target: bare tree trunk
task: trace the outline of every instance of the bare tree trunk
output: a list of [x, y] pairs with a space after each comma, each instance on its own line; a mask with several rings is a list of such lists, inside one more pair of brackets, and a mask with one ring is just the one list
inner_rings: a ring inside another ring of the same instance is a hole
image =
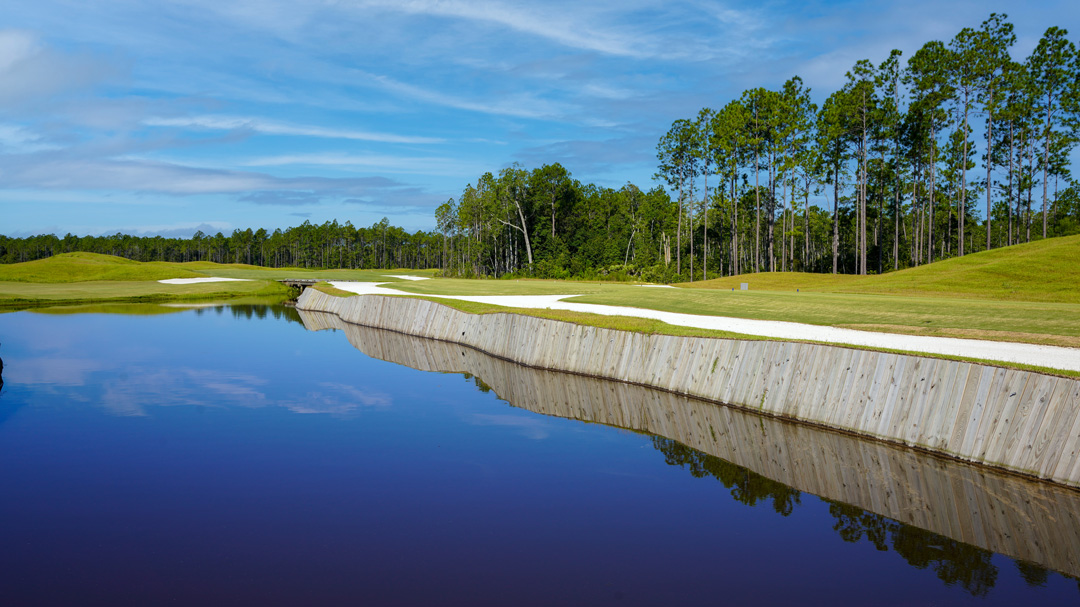
[[740, 257], [738, 231], [738, 202], [736, 198], [737, 171], [732, 173], [731, 186], [731, 198], [733, 211], [732, 216], [732, 274], [737, 276], [740, 272]]
[[694, 279], [694, 248], [693, 227], [692, 223], [695, 203], [694, 198], [694, 177], [691, 173], [690, 184], [690, 200], [688, 206], [687, 218], [688, 233], [690, 244], [690, 282], [692, 283]]
[[839, 166], [834, 166], [834, 195], [832, 231], [832, 273], [837, 275], [838, 267], [838, 254], [839, 238], [838, 215], [839, 176], [838, 178]]
[[810, 180], [806, 179], [806, 188], [804, 192], [804, 243], [802, 265], [802, 271], [806, 273], [808, 265], [810, 242], [808, 213], [809, 203], [809, 190]]
[[770, 197], [767, 206], [767, 218], [768, 236], [767, 243], [768, 265], [768, 271], [775, 271], [775, 253], [774, 249], [775, 237], [775, 221], [776, 199], [775, 184], [776, 186], [775, 153], [770, 153], [769, 158], [770, 163], [769, 168], [769, 175]]
[[899, 263], [899, 253], [901, 206], [900, 202], [902, 185], [900, 177], [899, 165], [895, 160], [897, 152], [894, 151], [894, 174], [897, 180], [894, 195], [894, 230], [893, 253], [893, 269], [897, 271]]
[[781, 271], [786, 271], [786, 240], [785, 236], [787, 227], [787, 182], [782, 180], [783, 203], [781, 209], [782, 213], [781, 217], [782, 221], [781, 232]]
[[935, 207], [936, 169], [936, 132], [933, 126], [931, 126], [931, 146], [930, 169], [930, 184], [929, 205], [928, 214], [929, 218], [928, 229], [928, 238], [927, 242], [928, 246], [927, 263], [933, 263], [933, 234]]
[[859, 274], [866, 275], [867, 257], [866, 237], [867, 221], [866, 211], [867, 205], [867, 185], [868, 180], [867, 169], [867, 137], [866, 116], [867, 112], [866, 108], [865, 91], [863, 97], [861, 159], [862, 167], [861, 171], [862, 175], [860, 209], [860, 229], [859, 234], [860, 250], [859, 257], [860, 261]]
[[1013, 214], [1013, 195], [1014, 159], [1014, 124], [1010, 121], [1009, 175], [1008, 195], [1006, 204], [1008, 216], [1008, 229], [1007, 246], [1013, 245], [1013, 231], [1014, 227]]
[[759, 158], [759, 154], [757, 149], [755, 149], [755, 191], [756, 207], [755, 230], [754, 269], [755, 273], [760, 271], [760, 266], [759, 262], [760, 258], [760, 209]]
[[918, 201], [917, 187], [918, 183], [918, 164], [917, 159], [913, 161], [912, 200], [912, 219], [914, 236], [912, 245], [910, 249], [912, 265], [916, 267], [921, 264], [922, 243], [922, 239], [924, 231], [924, 227], [922, 206]]
[[[986, 156], [987, 179], [986, 180], [986, 250], [991, 250], [991, 177], [992, 157], [991, 153], [992, 141], [993, 119], [992, 112], [988, 109], [987, 113], [988, 127], [986, 138], [987, 145]], [[991, 89], [991, 99], [993, 94]]]
[[960, 160], [960, 194], [958, 202], [958, 256], [963, 257], [965, 253], [964, 245], [965, 237], [966, 197], [966, 179], [968, 155], [968, 120], [967, 95], [965, 92], [965, 102], [963, 126], [962, 134], [964, 138], [964, 142], [962, 148], [962, 157]]
[[1047, 115], [1044, 152], [1043, 173], [1042, 227], [1042, 236], [1045, 240], [1047, 236], [1047, 194], [1048, 182], [1047, 175], [1048, 171], [1049, 147], [1051, 132], [1050, 128], [1052, 99], [1052, 92], [1048, 96]]
[[1029, 177], [1026, 216], [1026, 242], [1031, 243], [1032, 208], [1032, 201], [1033, 179], [1034, 174], [1033, 169], [1033, 158], [1034, 154], [1033, 145], [1028, 147], [1028, 163]]
[[681, 276], [681, 233], [683, 210], [683, 191], [682, 178], [680, 177], [679, 195], [678, 204], [677, 238], [677, 248], [676, 252], [677, 268], [677, 273]]
[[704, 195], [705, 193], [704, 205], [703, 246], [704, 246], [703, 257], [703, 267], [702, 280], [708, 280], [707, 275], [708, 245], [708, 213], [709, 207], [708, 184], [707, 180], [708, 172], [708, 164], [706, 163], [705, 171], [703, 175]]

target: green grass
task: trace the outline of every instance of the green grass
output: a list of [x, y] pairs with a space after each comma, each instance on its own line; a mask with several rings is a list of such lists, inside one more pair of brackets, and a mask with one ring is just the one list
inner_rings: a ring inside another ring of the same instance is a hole
[[[570, 301], [644, 308], [683, 313], [797, 322], [885, 332], [997, 340], [1080, 347], [1080, 236], [1070, 236], [984, 252], [894, 273], [866, 277], [792, 273], [759, 273], [686, 284], [674, 289], [650, 288], [625, 283], [537, 280], [488, 280], [440, 279], [411, 282], [388, 277], [394, 273], [433, 277], [434, 270], [317, 270], [293, 268], [276, 269], [202, 262], [179, 264], [140, 264], [119, 258], [89, 254], [69, 254], [35, 262], [0, 267], [0, 293], [0, 308], [62, 302], [203, 300], [256, 294], [273, 286], [267, 281], [284, 278], [314, 278], [395, 283], [392, 287], [413, 295], [580, 295]], [[202, 275], [253, 279], [260, 282], [207, 283], [200, 285], [161, 285], [148, 278], [132, 281], [87, 282], [86, 276], [115, 276], [125, 272], [145, 276], [165, 272], [171, 277]], [[59, 276], [52, 284], [13, 281], [12, 276]], [[740, 282], [749, 282], [750, 291], [737, 290]]]
[[874, 276], [858, 276], [793, 273], [771, 273], [749, 274], [681, 285], [688, 288], [728, 290], [739, 287], [739, 283], [748, 282], [750, 290], [802, 291], [987, 299], [999, 301], [1020, 301], [1080, 303], [1080, 234], [986, 251], [922, 266]]
[[257, 296], [230, 298], [226, 300], [188, 300], [145, 303], [116, 303], [110, 302], [75, 304], [63, 304], [29, 308], [30, 312], [49, 315], [100, 314], [110, 314], [144, 316], [151, 316], [178, 313], [197, 307], [215, 307], [221, 305], [270, 305], [279, 304], [283, 299], [279, 296]]
[[172, 278], [185, 278], [204, 277], [208, 275], [184, 267], [180, 264], [161, 262], [144, 263], [113, 256], [90, 253], [68, 253], [47, 258], [23, 263], [0, 265], [0, 282], [55, 283], [65, 283], [95, 281], [154, 281]]
[[234, 299], [240, 297], [274, 297], [279, 301], [289, 297], [290, 290], [280, 283], [264, 281], [209, 283], [185, 285], [174, 285], [162, 284], [155, 281], [95, 281], [89, 282], [41, 283], [0, 282], [0, 309], [23, 309], [39, 306], [102, 303], [121, 303], [203, 301]]
[[715, 315], [764, 320], [776, 320], [874, 331], [1009, 341], [1080, 347], [1080, 304], [1050, 303], [888, 295], [867, 295], [838, 293], [788, 292], [642, 289], [636, 293], [612, 292], [573, 298], [573, 302], [626, 306], [691, 314]]
[[387, 269], [365, 270], [335, 269], [286, 268], [267, 268], [243, 264], [220, 264], [208, 262], [189, 262], [173, 265], [184, 270], [219, 277], [263, 280], [298, 279], [318, 279], [367, 282], [406, 282], [389, 275], [407, 275], [427, 277], [433, 277], [436, 270]]
[[460, 295], [546, 295], [589, 294], [633, 289], [635, 292], [642, 289], [626, 283], [615, 283], [526, 279], [516, 280], [473, 279], [460, 279], [439, 278], [430, 280], [394, 284], [393, 288], [413, 294]]
[[[900, 350], [834, 344], [822, 342], [795, 340], [786, 340], [722, 331], [672, 325], [656, 320], [630, 316], [609, 316], [563, 310], [506, 307], [483, 303], [430, 297], [402, 293], [402, 297], [422, 299], [471, 314], [517, 314], [568, 322], [596, 327], [649, 334], [653, 334], [758, 341], [793, 341], [864, 350], [876, 351], [939, 359], [962, 361], [1023, 370], [1064, 377], [1080, 378], [1079, 372], [1029, 365], [966, 357], [950, 356]], [[346, 297], [355, 296], [351, 293], [335, 288], [325, 283], [318, 283], [313, 288], [331, 295]]]
[[[968, 338], [1080, 347], [1080, 236], [1069, 236], [985, 252], [880, 276], [858, 276], [787, 273], [751, 274], [680, 285], [676, 289], [650, 288], [622, 283], [596, 283], [549, 281], [458, 280], [440, 279], [392, 286], [413, 294], [470, 295], [536, 295], [555, 294], [582, 295], [568, 301], [634, 307], [674, 312], [796, 322], [883, 332]], [[739, 291], [742, 281], [750, 284], [750, 291]]]
[[[471, 314], [511, 313], [593, 326], [641, 333], [747, 339], [762, 339], [757, 337], [730, 332], [671, 325], [660, 321], [632, 316], [608, 316], [564, 310], [508, 307], [468, 301], [418, 296], [401, 293], [403, 297], [422, 299], [450, 307], [457, 310]], [[313, 288], [328, 294], [343, 297], [351, 297], [354, 293], [341, 290], [325, 283], [318, 283]]]
[[[323, 270], [300, 268], [265, 268], [242, 264], [139, 262], [113, 256], [90, 253], [67, 253], [36, 261], [14, 264], [0, 265], [0, 310], [22, 309], [42, 306], [98, 304], [107, 303], [205, 301], [255, 297], [282, 300], [289, 296], [290, 290], [274, 281], [289, 278], [322, 278], [333, 280], [380, 282], [404, 282], [386, 275], [401, 274], [421, 276], [434, 276], [434, 270]], [[159, 279], [209, 277], [245, 278], [249, 282], [225, 282], [178, 285], [160, 284]]]
[[734, 291], [715, 289], [674, 289], [652, 288], [615, 283], [570, 283], [543, 281], [444, 280], [436, 279], [417, 283], [395, 284], [393, 288], [416, 295], [515, 295], [582, 294], [566, 301], [632, 307], [690, 314], [786, 321], [885, 332], [997, 340], [1080, 347], [1080, 303], [1001, 301], [938, 296], [884, 295], [796, 291]]

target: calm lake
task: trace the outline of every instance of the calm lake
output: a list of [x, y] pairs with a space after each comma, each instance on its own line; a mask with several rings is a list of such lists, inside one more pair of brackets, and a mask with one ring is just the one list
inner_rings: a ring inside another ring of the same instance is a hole
[[4, 362], [0, 410], [0, 605], [745, 605], [770, 604], [953, 605], [1077, 604], [1080, 600], [1080, 493], [921, 454], [633, 386], [523, 368], [462, 347], [342, 324], [334, 317], [273, 306], [217, 306], [189, 309], [142, 305], [85, 313], [57, 310], [0, 314], [0, 356]]

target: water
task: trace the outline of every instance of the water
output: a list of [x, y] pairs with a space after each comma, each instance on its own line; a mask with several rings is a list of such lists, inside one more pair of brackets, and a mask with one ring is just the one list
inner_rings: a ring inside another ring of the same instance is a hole
[[139, 305], [126, 314], [13, 313], [0, 315], [4, 384], [0, 403], [0, 605], [298, 604], [643, 605], [668, 604], [1076, 604], [1080, 598], [1080, 493], [630, 386], [529, 370], [453, 346], [339, 324], [335, 318], [270, 307], [242, 306], [188, 310]]

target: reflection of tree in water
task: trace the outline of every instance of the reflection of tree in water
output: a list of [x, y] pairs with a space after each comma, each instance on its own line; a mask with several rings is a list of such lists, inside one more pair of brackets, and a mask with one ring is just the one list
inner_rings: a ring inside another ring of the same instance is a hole
[[[844, 541], [855, 543], [865, 538], [880, 551], [893, 550], [912, 566], [921, 569], [929, 568], [948, 586], [958, 585], [975, 597], [985, 597], [997, 581], [998, 569], [991, 561], [993, 553], [850, 505], [822, 498], [835, 520], [833, 527]], [[670, 439], [653, 436], [653, 447], [663, 453], [667, 464], [687, 468], [695, 478], [714, 477], [727, 487], [736, 501], [751, 506], [771, 499], [774, 511], [784, 516], [790, 515], [796, 505], [801, 504], [799, 491], [737, 465], [693, 449]], [[1021, 576], [1029, 586], [1045, 586], [1049, 571], [1035, 564], [1017, 561], [1016, 565]]]
[[[992, 552], [878, 515], [850, 505], [823, 499], [829, 505], [829, 512], [836, 520], [833, 527], [845, 542], [857, 542], [864, 537], [879, 550], [885, 551], [891, 548], [909, 564], [919, 569], [930, 568], [947, 586], [959, 585], [974, 596], [986, 596], [997, 580], [998, 570], [992, 563]], [[1033, 572], [1038, 566], [1026, 564], [1033, 577], [1024, 576], [1030, 586], [1038, 576]], [[1045, 582], [1046, 571], [1042, 570], [1042, 578]]]
[[483, 393], [488, 393], [492, 390], [490, 386], [485, 383], [480, 377], [473, 375], [469, 373], [463, 373], [465, 381], [471, 380], [478, 389]]
[[732, 497], [741, 503], [754, 507], [760, 501], [771, 500], [773, 509], [783, 516], [788, 516], [800, 502], [800, 492], [788, 486], [716, 457], [698, 451], [670, 439], [654, 436], [652, 440], [654, 447], [663, 453], [667, 464], [687, 468], [693, 476], [700, 478], [711, 476], [720, 481], [723, 485], [731, 490]]
[[1016, 561], [1017, 568], [1021, 576], [1029, 586], [1038, 587], [1045, 586], [1048, 578], [1048, 571], [1038, 565], [1024, 561]]
[[[283, 320], [303, 324], [298, 311], [294, 308], [280, 305], [252, 304], [231, 304], [213, 307], [214, 311], [219, 315], [228, 310], [234, 318], [250, 320], [254, 318], [261, 319], [271, 317], [277, 320]], [[206, 313], [207, 308], [201, 308], [196, 311], [200, 315]]]

